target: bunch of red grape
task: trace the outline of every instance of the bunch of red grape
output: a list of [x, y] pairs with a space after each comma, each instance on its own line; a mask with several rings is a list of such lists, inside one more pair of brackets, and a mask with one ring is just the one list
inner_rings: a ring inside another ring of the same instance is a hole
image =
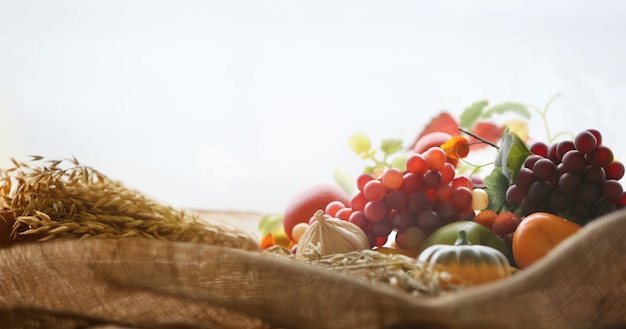
[[539, 211], [546, 211], [569, 219], [584, 225], [590, 221], [602, 215], [623, 207], [626, 202], [626, 195], [619, 181], [624, 175], [625, 169], [624, 164], [615, 160], [611, 149], [602, 144], [602, 135], [596, 129], [588, 129], [577, 134], [573, 140], [560, 141], [549, 146], [541, 142], [534, 143], [530, 148], [532, 155], [527, 157], [515, 180], [514, 184], [509, 187], [506, 194], [506, 201], [512, 207], [519, 210], [522, 216]]
[[396, 231], [395, 244], [402, 248], [418, 248], [424, 238], [443, 225], [456, 221], [473, 218], [474, 214], [473, 201], [473, 183], [468, 176], [456, 175], [455, 166], [448, 161], [445, 151], [439, 147], [433, 147], [422, 153], [416, 153], [407, 158], [405, 171], [394, 168], [385, 169], [380, 175], [364, 174], [360, 175], [357, 180], [358, 193], [352, 198], [348, 206], [335, 202], [328, 205], [326, 213], [341, 219], [348, 220], [361, 228], [369, 238], [371, 247], [380, 246], [386, 243], [391, 232]]

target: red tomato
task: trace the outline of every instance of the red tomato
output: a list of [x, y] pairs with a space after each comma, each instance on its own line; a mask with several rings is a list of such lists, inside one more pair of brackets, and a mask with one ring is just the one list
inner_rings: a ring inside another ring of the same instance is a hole
[[324, 210], [329, 203], [333, 201], [340, 201], [346, 205], [350, 204], [349, 196], [337, 185], [326, 183], [321, 183], [309, 187], [302, 190], [293, 196], [287, 204], [284, 212], [283, 227], [288, 238], [293, 242], [292, 234], [292, 230], [295, 225], [299, 223], [308, 223], [311, 218], [317, 210]]

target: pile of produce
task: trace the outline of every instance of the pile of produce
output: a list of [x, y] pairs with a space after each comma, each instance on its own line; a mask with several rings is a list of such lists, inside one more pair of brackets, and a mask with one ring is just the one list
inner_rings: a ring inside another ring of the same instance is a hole
[[[287, 202], [284, 213], [264, 217], [259, 226], [262, 236], [261, 247], [266, 250], [285, 249], [284, 254], [297, 260], [326, 259], [341, 259], [341, 255], [361, 252], [402, 255], [413, 259], [414, 267], [404, 272], [421, 284], [436, 283], [440, 291], [486, 283], [505, 278], [536, 263], [563, 241], [580, 231], [587, 224], [625, 206], [626, 195], [620, 181], [625, 171], [623, 163], [614, 158], [611, 148], [604, 143], [601, 132], [595, 129], [553, 135], [547, 130], [548, 141], [531, 140], [528, 133], [528, 123], [534, 110], [545, 122], [547, 109], [542, 110], [519, 103], [506, 103], [489, 106], [488, 102], [480, 101], [465, 109], [458, 120], [445, 111], [437, 115], [407, 148], [401, 140], [387, 139], [381, 141], [379, 153], [365, 134], [357, 133], [349, 141], [350, 148], [364, 160], [374, 162], [357, 175], [350, 186], [345, 177], [338, 177], [337, 184], [318, 184], [297, 193]], [[474, 153], [489, 154], [490, 149], [495, 160], [478, 165], [467, 160]], [[500, 124], [494, 119], [500, 114], [517, 117]]]

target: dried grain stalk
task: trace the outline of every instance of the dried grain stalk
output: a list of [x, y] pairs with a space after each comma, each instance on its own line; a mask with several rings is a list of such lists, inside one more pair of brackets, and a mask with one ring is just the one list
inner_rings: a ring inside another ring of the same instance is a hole
[[60, 239], [110, 238], [140, 237], [150, 239], [205, 243], [250, 250], [259, 250], [259, 244], [251, 234], [240, 229], [220, 222], [209, 222], [196, 213], [174, 208], [157, 202], [138, 191], [127, 188], [120, 182], [112, 179], [95, 169], [81, 164], [75, 158], [64, 160], [47, 160], [39, 156], [34, 156], [29, 163], [19, 162], [13, 158], [13, 167], [0, 171], [0, 246], [5, 246], [22, 241], [43, 241]]

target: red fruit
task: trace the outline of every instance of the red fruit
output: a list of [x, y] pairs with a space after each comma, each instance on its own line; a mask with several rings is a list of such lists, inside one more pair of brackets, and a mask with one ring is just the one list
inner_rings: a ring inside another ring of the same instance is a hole
[[497, 236], [503, 237], [514, 232], [522, 220], [518, 214], [508, 211], [504, 211], [497, 215], [494, 219], [492, 225], [492, 230]]
[[311, 186], [300, 191], [293, 196], [288, 202], [284, 212], [283, 224], [284, 230], [288, 238], [293, 241], [291, 233], [294, 226], [299, 223], [308, 223], [310, 219], [317, 210], [324, 210], [329, 203], [333, 201], [340, 201], [346, 205], [350, 204], [349, 196], [337, 185], [326, 183], [322, 183]]
[[488, 209], [482, 211], [475, 216], [473, 220], [474, 220], [474, 222], [478, 223], [492, 230], [494, 220], [498, 215], [495, 211]]

